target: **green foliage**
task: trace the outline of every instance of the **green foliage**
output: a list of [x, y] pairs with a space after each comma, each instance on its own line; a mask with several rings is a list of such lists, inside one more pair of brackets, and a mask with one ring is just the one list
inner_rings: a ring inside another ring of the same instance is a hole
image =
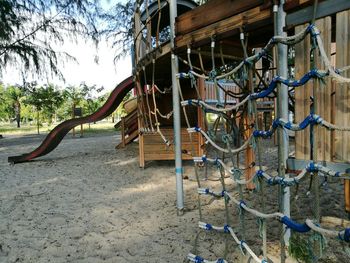
[[[318, 233], [314, 233], [310, 235], [301, 234], [293, 232], [290, 239], [289, 254], [299, 262], [303, 262], [308, 263], [317, 262], [319, 258], [321, 258], [326, 246], [326, 241], [324, 237]], [[318, 247], [319, 254], [315, 254], [314, 247]]]
[[115, 61], [130, 54], [131, 48], [133, 41], [133, 18], [135, 7], [136, 0], [130, 0], [123, 3], [117, 2], [110, 10], [101, 16], [106, 22], [106, 28], [100, 32], [108, 37], [106, 38], [112, 41], [112, 47], [116, 48], [115, 57]]
[[33, 71], [38, 75], [46, 75], [50, 73], [63, 77], [57, 65], [59, 59], [75, 59], [68, 54], [63, 52], [59, 52], [52, 47], [52, 44], [61, 45], [67, 39], [74, 39], [78, 36], [97, 41], [98, 38], [97, 23], [101, 10], [100, 5], [98, 0], [0, 0], [0, 74], [7, 65], [15, 66], [23, 72]]

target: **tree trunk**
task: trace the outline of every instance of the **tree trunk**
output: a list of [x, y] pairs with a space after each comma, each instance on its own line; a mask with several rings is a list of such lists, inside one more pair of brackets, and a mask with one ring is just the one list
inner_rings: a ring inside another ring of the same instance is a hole
[[19, 101], [16, 101], [14, 104], [14, 108], [17, 125], [17, 128], [20, 128], [20, 122], [21, 118], [20, 117], [20, 112], [21, 106]]
[[38, 108], [37, 111], [37, 134], [40, 134], [40, 127], [39, 118], [40, 116]]

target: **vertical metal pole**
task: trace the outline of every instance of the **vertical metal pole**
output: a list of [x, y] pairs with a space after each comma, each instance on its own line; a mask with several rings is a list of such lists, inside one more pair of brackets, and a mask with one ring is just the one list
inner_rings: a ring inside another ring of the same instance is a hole
[[[280, 176], [289, 177], [285, 173], [286, 163], [288, 156], [289, 139], [283, 128], [279, 128], [279, 134], [278, 132], [279, 142], [278, 146], [279, 150], [279, 168]], [[278, 110], [278, 118], [282, 118], [288, 121], [288, 87], [283, 84], [278, 84], [278, 97], [277, 104]], [[288, 66], [287, 62], [288, 50], [286, 45], [278, 44], [278, 61], [277, 74], [284, 78], [288, 78]], [[285, 26], [286, 14], [283, 9], [283, 6], [286, 0], [281, 0], [278, 7], [277, 18], [277, 34], [281, 36], [286, 36], [286, 32], [282, 31]], [[282, 212], [290, 218], [290, 187], [282, 187]], [[285, 245], [289, 246], [290, 231], [289, 229], [285, 229], [284, 240]]]
[[177, 15], [177, 0], [170, 0], [170, 39], [172, 52], [171, 57], [172, 86], [173, 112], [174, 137], [175, 151], [175, 161], [176, 183], [177, 203], [177, 207], [178, 215], [183, 214], [184, 204], [183, 181], [182, 153], [181, 152], [181, 132], [180, 109], [180, 104], [178, 88], [177, 83], [177, 79], [176, 75], [178, 72], [178, 59], [174, 52], [175, 42], [174, 44], [175, 34], [175, 19]]

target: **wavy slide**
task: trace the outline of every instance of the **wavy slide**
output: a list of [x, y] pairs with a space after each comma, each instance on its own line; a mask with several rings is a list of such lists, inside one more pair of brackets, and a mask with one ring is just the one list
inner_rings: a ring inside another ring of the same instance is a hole
[[63, 122], [54, 128], [47, 136], [38, 148], [29, 153], [17, 156], [12, 156], [8, 157], [8, 162], [14, 164], [19, 163], [26, 162], [49, 153], [57, 147], [67, 133], [73, 128], [79, 125], [87, 123], [95, 122], [103, 119], [111, 114], [119, 105], [127, 94], [134, 86], [133, 77], [129, 77], [120, 83], [112, 92], [110, 96], [102, 107], [94, 113], [88, 116], [68, 120]]

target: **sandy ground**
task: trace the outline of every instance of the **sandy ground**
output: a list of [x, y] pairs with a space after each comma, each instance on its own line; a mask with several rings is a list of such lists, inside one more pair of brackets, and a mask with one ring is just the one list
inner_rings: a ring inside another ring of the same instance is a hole
[[[197, 183], [191, 180], [184, 180], [186, 210], [184, 216], [177, 216], [175, 205], [175, 182], [173, 162], [150, 162], [145, 169], [139, 169], [137, 155], [137, 143], [132, 144], [123, 149], [115, 150], [114, 147], [120, 139], [117, 134], [102, 134], [81, 138], [66, 137], [56, 150], [34, 162], [8, 166], [7, 157], [30, 151], [39, 144], [44, 136], [11, 136], [0, 139], [0, 262], [186, 262], [186, 255], [190, 252], [197, 252], [206, 257], [213, 259], [226, 255], [228, 260], [237, 262], [241, 254], [239, 249], [227, 236], [198, 230]], [[330, 182], [328, 188], [322, 196], [323, 214], [345, 218], [341, 185]], [[225, 218], [223, 201], [202, 197], [203, 216], [208, 222], [218, 225], [224, 224]], [[330, 241], [323, 262], [349, 262], [348, 246]], [[246, 216], [246, 241], [259, 254], [261, 242], [258, 225], [255, 218]], [[302, 188], [299, 200], [292, 203], [293, 214], [302, 219], [310, 210], [312, 198]], [[276, 262], [279, 223], [275, 221], [268, 224], [268, 240], [270, 257]], [[265, 190], [267, 209], [276, 209], [276, 189], [269, 188]], [[266, 165], [275, 163], [276, 149], [264, 144], [265, 151], [263, 161]], [[244, 198], [259, 210], [260, 202], [259, 194], [245, 191]], [[221, 189], [217, 180], [218, 172], [210, 171], [210, 180], [203, 182], [203, 186]], [[239, 226], [236, 206], [229, 205], [230, 219], [235, 226]], [[185, 163], [185, 175], [193, 179], [192, 162]], [[228, 183], [228, 189], [233, 191], [235, 185]], [[204, 178], [204, 169], [200, 169], [200, 176]]]

